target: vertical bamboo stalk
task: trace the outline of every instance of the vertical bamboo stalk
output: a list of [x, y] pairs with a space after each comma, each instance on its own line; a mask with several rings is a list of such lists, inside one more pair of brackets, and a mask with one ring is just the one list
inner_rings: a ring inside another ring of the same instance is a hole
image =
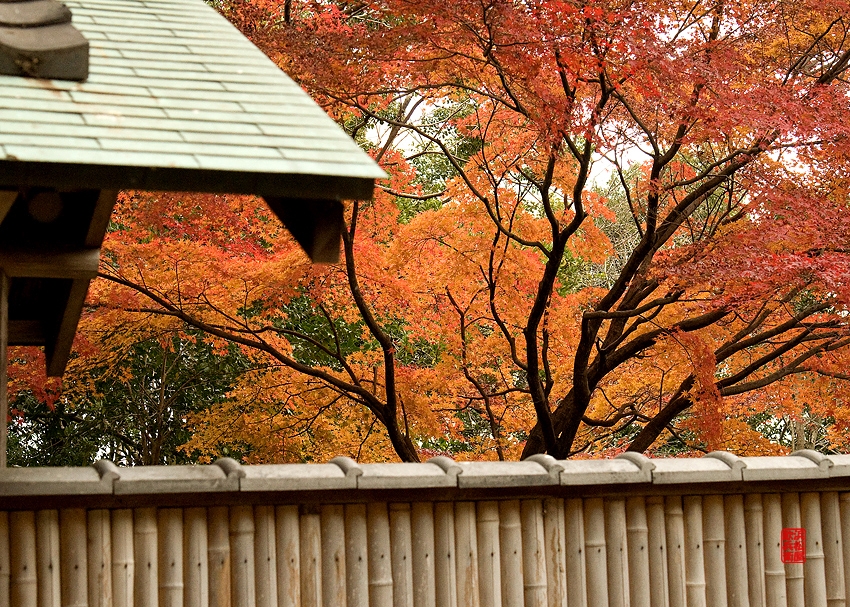
[[229, 509], [223, 506], [219, 507], [213, 507], [208, 510], [207, 531], [208, 551], [207, 556], [209, 571], [209, 601], [210, 607], [231, 607], [231, 557], [229, 535]]
[[725, 568], [728, 603], [728, 607], [750, 607], [749, 602], [747, 571], [747, 534], [743, 495], [728, 495], [724, 499], [726, 546]]
[[348, 607], [368, 607], [369, 603], [368, 564], [368, 536], [366, 510], [366, 504], [347, 504], [345, 509], [346, 559], [346, 590]]
[[111, 512], [105, 509], [88, 510], [87, 521], [88, 592], [90, 607], [112, 607], [113, 603], [112, 590], [112, 567]]
[[603, 500], [599, 498], [589, 498], [584, 501], [585, 545], [587, 589], [587, 602], [589, 606], [609, 606], [607, 566], [607, 555], [605, 537], [605, 510]]
[[614, 607], [629, 607], [629, 573], [625, 500], [619, 498], [605, 499], [605, 538], [607, 555], [609, 606]]
[[134, 607], [134, 583], [135, 569], [133, 541], [133, 511], [128, 509], [112, 510], [111, 534], [112, 552], [112, 571], [113, 601], [114, 607]]
[[802, 525], [806, 530], [806, 561], [804, 567], [804, 589], [806, 605], [827, 605], [826, 591], [825, 558], [823, 547], [820, 494], [816, 492], [801, 493], [801, 513]]
[[10, 550], [9, 517], [8, 512], [0, 511], [0, 607], [10, 607], [10, 583], [11, 573]]
[[[803, 563], [786, 563], [784, 566], [788, 607], [803, 607], [805, 603], [804, 568]], [[798, 493], [784, 493], [781, 498], [782, 510], [782, 527], [800, 528], [802, 524], [799, 497]]]
[[632, 607], [651, 607], [651, 602], [650, 594], [651, 582], [649, 556], [649, 532], [645, 499], [641, 497], [631, 497], [626, 500], [627, 545], [628, 549], [629, 593]]
[[455, 528], [457, 580], [457, 600], [459, 606], [478, 607], [480, 600], [478, 586], [478, 560], [475, 503], [465, 501], [455, 503]]
[[497, 501], [483, 501], [477, 503], [477, 517], [478, 521], [477, 532], [478, 562], [480, 601], [481, 607], [501, 607], [502, 603], [501, 594], [501, 574], [499, 532], [499, 506]]
[[88, 607], [87, 550], [86, 513], [84, 509], [65, 509], [60, 512], [60, 545], [62, 600], [63, 607]]
[[840, 511], [838, 493], [834, 491], [829, 491], [821, 494], [822, 523], [823, 531], [823, 546], [825, 558], [825, 568], [827, 603], [828, 607], [845, 607], [846, 601], [844, 572], [842, 560], [843, 548], [841, 529]]
[[705, 584], [710, 591], [706, 593], [706, 604], [710, 607], [725, 607], [727, 603], [727, 588], [725, 555], [726, 551], [726, 539], [724, 501], [721, 495], [708, 495], [703, 498], [703, 529]]
[[320, 522], [320, 527], [322, 551], [322, 595], [324, 607], [336, 607], [345, 604], [346, 598], [345, 526], [344, 509], [343, 505], [325, 505], [321, 507]]
[[585, 563], [585, 541], [583, 503], [580, 498], [565, 499], [566, 572], [568, 580], [567, 587], [567, 606], [572, 607], [587, 607], [587, 585]]
[[684, 513], [681, 496], [670, 496], [665, 499], [666, 530], [669, 600], [671, 606], [686, 605], [687, 596], [686, 583], [686, 567], [684, 521]]
[[[34, 512], [30, 511], [10, 512], [9, 519], [10, 528], [11, 592], [11, 607], [37, 607], [37, 544]], [[63, 607], [67, 604], [63, 600]]]
[[412, 506], [413, 579], [413, 607], [436, 607], [435, 564], [434, 517], [433, 503], [429, 502], [416, 502]]
[[230, 538], [231, 560], [231, 601], [232, 607], [255, 607], [256, 603], [255, 586], [254, 534], [253, 510], [251, 506], [242, 505], [230, 507]]
[[839, 498], [840, 534], [842, 538], [842, 546], [841, 557], [843, 570], [844, 582], [845, 601], [850, 603], [850, 493], [840, 493]]
[[785, 568], [781, 560], [781, 531], [783, 526], [782, 515], [781, 496], [777, 494], [767, 494], [763, 495], [764, 529], [765, 594], [767, 607], [787, 607], [787, 589], [785, 577]]
[[276, 528], [276, 551], [278, 607], [298, 607], [301, 603], [300, 580], [300, 523], [297, 505], [276, 506], [275, 514]]
[[394, 503], [389, 505], [389, 510], [391, 546], [391, 556], [394, 606], [409, 607], [413, 604], [412, 554], [411, 507], [409, 503]]
[[764, 518], [762, 504], [762, 496], [758, 494], [748, 494], [745, 498], [745, 512], [747, 569], [747, 582], [749, 603], [750, 607], [766, 607], [766, 600], [765, 571], [766, 571], [765, 554]]
[[275, 513], [274, 506], [258, 505], [254, 507], [255, 535], [254, 549], [255, 573], [255, 598], [257, 607], [277, 607], [278, 594], [277, 585], [277, 578]]
[[158, 549], [159, 599], [160, 607], [183, 607], [183, 510], [178, 508], [163, 508], [158, 511]]
[[158, 561], [157, 554], [158, 534], [156, 514], [156, 508], [139, 508], [134, 510], [134, 559], [136, 564], [135, 573], [134, 591], [136, 607], [158, 607]]
[[371, 503], [367, 505], [368, 551], [369, 591], [370, 605], [374, 607], [390, 607], [393, 603], [393, 586], [389, 524], [387, 505], [383, 503]]
[[542, 500], [524, 500], [520, 501], [521, 513], [522, 535], [523, 548], [522, 552], [523, 562], [524, 603], [526, 607], [544, 607], [548, 604], [547, 589], [546, 562], [542, 506]]
[[321, 553], [321, 522], [318, 510], [311, 507], [305, 507], [300, 514], [299, 543], [299, 550], [301, 558], [300, 568], [301, 582], [301, 598], [303, 607], [322, 607]]
[[523, 607], [524, 603], [523, 576], [523, 571], [521, 510], [519, 501], [513, 500], [499, 502], [499, 540], [502, 551], [500, 558], [501, 591], [504, 607]]
[[567, 598], [566, 549], [564, 499], [551, 498], [543, 500], [543, 517], [545, 544], [544, 553], [546, 560], [547, 584], [547, 592], [549, 604], [560, 605], [565, 605]]
[[36, 561], [37, 583], [37, 601], [39, 607], [61, 607], [59, 518], [57, 510], [41, 510], [36, 513], [36, 543], [37, 557]]
[[203, 508], [187, 508], [184, 512], [184, 607], [210, 607], [209, 552], [207, 510]]
[[663, 497], [655, 496], [646, 498], [646, 505], [648, 536], [648, 552], [649, 578], [650, 603], [651, 607], [670, 607], [668, 579], [667, 547], [664, 502]]
[[[455, 537], [454, 508], [452, 502], [437, 502], [434, 507], [435, 549], [435, 588], [436, 604], [440, 607], [458, 607], [457, 598], [457, 575], [455, 563]], [[372, 607], [378, 607], [374, 602]]]
[[685, 531], [685, 547], [686, 581], [687, 603], [688, 607], [706, 607], [706, 591], [703, 543], [702, 497], [696, 496], [685, 496], [683, 500]]

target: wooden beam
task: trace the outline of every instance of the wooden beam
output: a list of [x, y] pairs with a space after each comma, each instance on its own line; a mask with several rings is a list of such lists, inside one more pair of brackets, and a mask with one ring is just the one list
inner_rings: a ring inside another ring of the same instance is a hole
[[8, 341], [9, 345], [35, 345], [40, 346], [46, 344], [46, 339], [43, 324], [41, 320], [20, 320], [10, 319], [8, 327]]
[[93, 279], [97, 274], [99, 262], [100, 250], [95, 248], [73, 251], [41, 251], [0, 249], [0, 267], [8, 277], [75, 279]]
[[55, 332], [49, 333], [46, 337], [45, 351], [48, 377], [61, 377], [65, 370], [71, 351], [76, 331], [82, 312], [90, 281], [86, 280], [74, 280], [71, 285], [68, 298], [57, 324]]
[[17, 191], [0, 190], [0, 224], [4, 220], [9, 211], [12, 207], [18, 195]]
[[342, 202], [335, 200], [321, 200], [274, 197], [265, 197], [266, 202], [314, 263], [338, 263], [340, 258], [341, 233], [344, 226]]
[[0, 469], [6, 468], [7, 458], [8, 418], [9, 411], [8, 404], [8, 330], [9, 312], [8, 308], [9, 292], [9, 278], [0, 270]]
[[112, 212], [117, 199], [118, 190], [102, 190], [96, 202], [88, 232], [84, 242], [86, 247], [100, 247], [104, 239], [106, 231], [108, 227]]

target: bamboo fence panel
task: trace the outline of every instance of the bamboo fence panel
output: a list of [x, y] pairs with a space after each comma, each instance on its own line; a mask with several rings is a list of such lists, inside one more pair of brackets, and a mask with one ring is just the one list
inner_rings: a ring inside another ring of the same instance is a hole
[[457, 582], [455, 560], [455, 539], [454, 506], [451, 502], [438, 502], [434, 506], [435, 562], [435, 584], [436, 604], [440, 607], [458, 607], [457, 596]]
[[478, 583], [478, 561], [476, 507], [475, 502], [463, 501], [455, 503], [455, 548], [457, 575], [457, 602], [459, 606], [478, 607], [480, 603]]
[[62, 601], [63, 607], [88, 607], [87, 551], [86, 510], [79, 508], [60, 510], [60, 545]]
[[728, 607], [749, 607], [749, 597], [747, 571], [747, 531], [743, 495], [729, 495], [724, 498], [724, 525], [726, 537], [726, 579]]
[[113, 603], [114, 607], [134, 607], [134, 587], [135, 569], [133, 535], [133, 512], [129, 509], [119, 509], [111, 512], [111, 528], [112, 560], [111, 565], [112, 577]]
[[36, 512], [36, 538], [37, 560], [36, 564], [37, 586], [37, 601], [39, 607], [60, 607], [61, 603], [59, 518], [57, 510], [42, 510]]
[[765, 570], [766, 572], [765, 555], [764, 517], [762, 503], [762, 496], [758, 494], [748, 494], [744, 499], [745, 509], [744, 513], [746, 531], [747, 579], [749, 607], [765, 607], [766, 601]]
[[306, 509], [300, 515], [299, 538], [299, 550], [301, 559], [300, 566], [301, 602], [302, 607], [322, 607], [321, 554], [321, 525], [319, 513], [312, 509]]
[[843, 550], [839, 500], [838, 493], [834, 491], [829, 491], [821, 494], [822, 521], [827, 603], [827, 607], [845, 607], [846, 603], [844, 571], [842, 562]]
[[[348, 607], [369, 607], [368, 547], [368, 536], [366, 510], [366, 504], [350, 504], [345, 506], [346, 562], [346, 594]], [[291, 607], [296, 607], [298, 603], [293, 603]]]
[[567, 600], [566, 553], [565, 519], [564, 500], [557, 497], [543, 500], [543, 520], [545, 543], [544, 553], [546, 558], [547, 588], [548, 603], [552, 605], [565, 605]]
[[[87, 524], [88, 595], [90, 607], [112, 607], [113, 603], [112, 590], [112, 554], [111, 511], [104, 509], [88, 510]], [[179, 563], [182, 565], [182, 555]]]
[[651, 583], [648, 583], [650, 578], [649, 549], [648, 551], [649, 535], [645, 497], [631, 497], [626, 500], [626, 513], [628, 560], [630, 602], [632, 607], [651, 607], [650, 591]]
[[706, 607], [706, 585], [705, 578], [702, 500], [701, 496], [685, 496], [683, 500], [683, 505], [685, 529], [685, 545], [686, 583], [687, 603], [688, 607]]
[[[804, 569], [804, 563], [786, 563], [784, 566], [788, 607], [805, 607]], [[782, 513], [782, 526], [786, 528], [800, 528], [802, 524], [799, 496], [797, 493], [785, 493], [781, 495]]]
[[159, 597], [159, 607], [183, 607], [183, 594], [184, 590], [183, 577], [183, 510], [178, 508], [163, 508], [158, 511]]
[[665, 519], [667, 550], [669, 604], [672, 606], [686, 606], [687, 588], [685, 547], [684, 516], [682, 496], [668, 496], [665, 500]]
[[184, 607], [208, 607], [210, 603], [209, 550], [207, 509], [203, 508], [187, 508], [184, 513]]
[[134, 511], [134, 560], [136, 564], [134, 582], [135, 606], [140, 607], [158, 607], [158, 562], [157, 553], [158, 535], [156, 513], [156, 508], [139, 508]]
[[232, 607], [255, 607], [256, 603], [254, 539], [255, 527], [254, 529], [253, 507], [246, 505], [230, 507], [230, 516], [229, 526], [231, 558], [231, 595]]
[[376, 607], [393, 607], [393, 586], [388, 508], [386, 503], [369, 503], [367, 507], [368, 551], [368, 569], [370, 605]]
[[37, 544], [34, 512], [11, 512], [9, 516], [10, 538], [10, 553], [11, 565], [10, 569], [11, 607], [37, 607], [37, 567], [36, 556]]
[[604, 510], [605, 538], [608, 575], [608, 598], [610, 607], [629, 607], [629, 572], [626, 511], [625, 506], [625, 500], [621, 498], [605, 499]]
[[547, 603], [547, 589], [545, 543], [542, 506], [542, 500], [522, 500], [520, 504], [522, 543], [522, 552], [524, 603], [526, 607], [545, 607]]
[[841, 493], [839, 496], [839, 507], [841, 534], [844, 539], [842, 546], [842, 555], [844, 582], [845, 602], [850, 601], [850, 493]]
[[589, 606], [601, 606], [609, 604], [607, 571], [607, 562], [605, 530], [605, 511], [603, 499], [599, 498], [591, 498], [584, 501], [585, 545], [586, 562], [587, 602]]
[[254, 543], [255, 585], [255, 598], [257, 607], [277, 607], [278, 596], [277, 583], [276, 527], [274, 505], [259, 505], [254, 507], [255, 536]]
[[648, 582], [650, 594], [650, 607], [670, 607], [666, 528], [664, 505], [664, 498], [660, 496], [653, 496], [646, 499], [646, 510], [648, 533], [648, 557], [649, 573]]
[[813, 492], [801, 493], [801, 513], [802, 525], [806, 530], [806, 559], [804, 567], [804, 588], [806, 605], [827, 605], [826, 588], [826, 581], [822, 531], [820, 494]]
[[500, 568], [502, 603], [503, 607], [523, 607], [524, 603], [523, 574], [523, 556], [522, 533], [521, 510], [519, 501], [515, 500], [499, 502], [499, 544], [503, 547], [500, 559]]
[[705, 580], [707, 590], [706, 595], [706, 606], [711, 607], [724, 607], [727, 603], [726, 558], [726, 540], [724, 498], [719, 495], [708, 495], [703, 498], [703, 529]]
[[344, 505], [325, 505], [321, 507], [320, 520], [320, 527], [322, 551], [322, 604], [326, 607], [335, 607], [345, 604], [346, 598], [345, 520], [344, 513]]
[[10, 607], [10, 583], [11, 573], [10, 550], [9, 521], [9, 516], [8, 512], [0, 511], [0, 607]]
[[477, 531], [478, 567], [480, 598], [481, 607], [501, 607], [502, 603], [501, 592], [501, 573], [499, 531], [499, 503], [494, 501], [485, 501], [477, 503], [477, 514], [478, 522]]
[[764, 522], [764, 548], [766, 603], [767, 607], [787, 607], [787, 589], [785, 577], [785, 566], [781, 560], [781, 532], [783, 525], [782, 517], [781, 494], [765, 494], [763, 498]]
[[585, 563], [585, 547], [584, 510], [583, 501], [579, 498], [566, 499], [564, 504], [565, 520], [566, 551], [567, 603], [568, 607], [587, 607], [587, 585]]
[[412, 535], [413, 557], [413, 607], [436, 607], [435, 568], [434, 510], [433, 504], [426, 502], [417, 502], [412, 505]]
[[209, 583], [209, 607], [230, 607], [231, 601], [231, 556], [229, 534], [229, 508], [222, 506], [209, 508], [207, 514], [207, 540], [208, 544], [207, 555]]
[[394, 606], [409, 607], [413, 605], [412, 537], [411, 520], [411, 508], [410, 503], [390, 503], [389, 508], [392, 574], [393, 582], [393, 600]]

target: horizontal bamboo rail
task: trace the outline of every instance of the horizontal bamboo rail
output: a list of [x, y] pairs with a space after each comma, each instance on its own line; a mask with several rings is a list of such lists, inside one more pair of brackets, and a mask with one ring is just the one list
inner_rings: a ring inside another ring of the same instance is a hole
[[[100, 462], [96, 469], [13, 469], [0, 473], [0, 607], [318, 607], [353, 606], [407, 607], [632, 606], [636, 607], [721, 606], [738, 607], [847, 606], [850, 577], [850, 456], [824, 456], [808, 452], [782, 458], [735, 458], [726, 454], [695, 460], [650, 460], [636, 456], [603, 462], [558, 462], [543, 457], [531, 462], [458, 464], [444, 458], [430, 464], [358, 465], [348, 459], [311, 467], [241, 466], [229, 460], [202, 467], [120, 469]], [[806, 532], [806, 563], [783, 563], [782, 529], [801, 526]]]

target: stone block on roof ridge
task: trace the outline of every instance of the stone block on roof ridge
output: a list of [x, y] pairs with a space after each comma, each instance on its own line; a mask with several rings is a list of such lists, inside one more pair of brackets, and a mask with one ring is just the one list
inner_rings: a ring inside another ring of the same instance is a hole
[[446, 475], [457, 477], [459, 475], [463, 473], [462, 467], [452, 459], [446, 456], [437, 456], [428, 459], [426, 463], [435, 465], [442, 469]]
[[120, 478], [120, 470], [115, 463], [110, 460], [102, 459], [91, 465], [98, 473], [102, 481], [110, 482], [110, 483]]
[[222, 470], [228, 478], [244, 478], [246, 474], [240, 462], [230, 457], [220, 457], [212, 464], [216, 466], [222, 469]]
[[342, 456], [337, 456], [331, 459], [329, 463], [334, 464], [342, 470], [346, 477], [358, 477], [362, 475], [363, 471], [358, 463], [350, 457]]

